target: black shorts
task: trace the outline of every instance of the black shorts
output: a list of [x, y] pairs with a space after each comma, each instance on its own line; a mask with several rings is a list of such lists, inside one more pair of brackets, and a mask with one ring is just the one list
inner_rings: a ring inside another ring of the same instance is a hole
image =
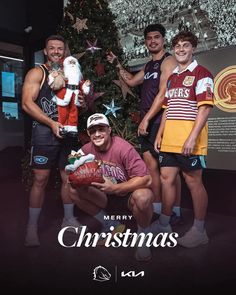
[[61, 170], [63, 170], [68, 163], [68, 156], [71, 152], [71, 150], [73, 150], [77, 151], [80, 147], [78, 140], [73, 138], [67, 138], [63, 140], [62, 141], [61, 145], [40, 145], [32, 146], [31, 151], [31, 159], [30, 164], [33, 169], [50, 169], [55, 166], [59, 168]]
[[206, 168], [205, 156], [198, 155], [186, 156], [185, 156], [181, 154], [160, 152], [159, 155], [159, 161], [160, 167], [178, 167], [183, 171], [192, 171]]
[[107, 196], [108, 201], [106, 209], [108, 213], [110, 213], [120, 215], [121, 213], [130, 212], [131, 207], [130, 204], [130, 199], [132, 195], [132, 193], [130, 193], [124, 196], [108, 195]]
[[154, 157], [158, 158], [158, 154], [154, 149], [154, 144], [157, 133], [159, 129], [160, 125], [159, 123], [152, 123], [148, 126], [150, 126], [150, 128], [148, 128], [148, 135], [144, 136], [141, 135], [138, 137], [140, 145], [141, 145], [141, 152], [143, 153], [147, 151], [149, 151]]

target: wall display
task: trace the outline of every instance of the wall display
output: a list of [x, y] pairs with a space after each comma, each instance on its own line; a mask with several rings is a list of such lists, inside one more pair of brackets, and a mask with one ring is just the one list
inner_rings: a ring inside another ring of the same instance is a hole
[[12, 72], [3, 72], [1, 73], [2, 83], [2, 96], [5, 97], [15, 97], [15, 74]]
[[209, 136], [208, 149], [207, 164], [207, 168], [231, 170], [236, 170], [236, 66], [235, 62], [236, 46], [232, 46], [230, 47], [209, 51], [197, 54], [196, 58], [199, 62], [210, 70], [214, 76], [215, 87], [214, 88], [215, 105], [208, 120]]

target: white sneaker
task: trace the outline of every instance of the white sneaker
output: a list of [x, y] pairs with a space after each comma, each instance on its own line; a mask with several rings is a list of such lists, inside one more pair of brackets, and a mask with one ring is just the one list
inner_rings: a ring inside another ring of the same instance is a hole
[[29, 247], [33, 247], [40, 246], [40, 244], [38, 236], [37, 229], [38, 229], [36, 225], [28, 225], [27, 228], [26, 236], [25, 241], [25, 246]]
[[159, 220], [154, 221], [149, 227], [150, 231], [150, 232], [154, 234], [165, 233], [172, 233], [172, 229], [170, 225], [164, 226], [160, 224]]
[[[70, 226], [77, 227], [78, 227], [78, 233], [80, 233], [82, 225], [82, 224], [78, 222], [78, 220], [74, 217], [68, 219], [64, 218], [63, 217], [63, 221], [61, 227], [62, 228]], [[73, 228], [69, 228], [68, 227], [67, 232], [71, 232], [76, 234], [76, 232]]]
[[151, 249], [145, 245], [140, 246], [142, 247], [137, 247], [136, 250], [135, 255], [135, 259], [138, 261], [146, 261], [146, 262], [151, 260], [152, 256]]
[[203, 233], [199, 232], [196, 227], [192, 227], [188, 232], [186, 232], [184, 236], [180, 238], [177, 239], [178, 244], [184, 247], [189, 248], [193, 248], [198, 246], [201, 245], [207, 244], [209, 241], [209, 239], [207, 235], [205, 229]]

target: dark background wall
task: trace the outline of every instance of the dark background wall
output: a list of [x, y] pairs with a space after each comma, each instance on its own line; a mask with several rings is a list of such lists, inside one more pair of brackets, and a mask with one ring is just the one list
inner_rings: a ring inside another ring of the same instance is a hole
[[[58, 25], [61, 21], [63, 14], [63, 0], [42, 0], [38, 1], [26, 0], [0, 0], [0, 41], [12, 43], [24, 46], [30, 46], [34, 50], [41, 49], [44, 44], [44, 39], [49, 35], [55, 33]], [[29, 33], [27, 33], [23, 30], [29, 26], [32, 26], [32, 31]]]
[[[31, 65], [33, 52], [40, 49], [44, 46], [44, 40], [49, 35], [55, 33], [63, 15], [63, 0], [42, 0], [38, 1], [26, 0], [0, 0], [0, 42], [7, 42], [23, 46], [26, 69]], [[203, 176], [205, 185], [209, 195], [209, 211], [216, 213], [236, 216], [236, 166], [234, 171], [210, 169], [206, 169]], [[24, 154], [22, 149], [18, 147], [10, 147], [0, 152], [0, 182], [12, 177], [21, 177], [21, 160]], [[191, 198], [188, 190], [183, 181], [182, 192], [182, 203], [183, 207], [191, 207]], [[28, 26], [32, 26], [32, 31], [28, 34], [23, 30]]]

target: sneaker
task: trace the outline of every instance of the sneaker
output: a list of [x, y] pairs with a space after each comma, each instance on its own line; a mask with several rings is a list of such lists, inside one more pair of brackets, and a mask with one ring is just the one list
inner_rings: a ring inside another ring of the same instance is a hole
[[177, 216], [175, 212], [172, 212], [172, 214], [170, 220], [170, 225], [172, 226], [183, 224], [183, 219], [181, 215], [179, 216]]
[[209, 241], [209, 239], [207, 235], [205, 229], [203, 233], [199, 232], [196, 227], [192, 227], [183, 237], [177, 239], [178, 244], [184, 247], [189, 248], [193, 248], [202, 245], [207, 244]]
[[27, 228], [26, 236], [25, 241], [25, 246], [29, 247], [33, 247], [40, 246], [40, 244], [38, 236], [37, 229], [38, 229], [36, 225], [28, 225]]
[[140, 246], [142, 247], [138, 247], [136, 248], [135, 257], [136, 260], [142, 262], [146, 261], [146, 262], [151, 260], [152, 256], [151, 249], [145, 245]]
[[[103, 233], [107, 233], [111, 232], [112, 235], [112, 237], [113, 237], [115, 233], [123, 233], [125, 230], [126, 226], [118, 221], [105, 221], [105, 222], [102, 228], [101, 232]], [[98, 245], [102, 246], [105, 245], [106, 239], [107, 238], [103, 238], [101, 236], [97, 244]], [[111, 231], [110, 229], [111, 225], [112, 226], [115, 228]]]
[[160, 224], [159, 220], [157, 220], [152, 223], [151, 224], [149, 228], [150, 228], [150, 232], [154, 234], [165, 233], [172, 233], [172, 229], [170, 225], [164, 226]]
[[[61, 228], [67, 227], [69, 226], [78, 227], [78, 233], [80, 233], [82, 224], [78, 222], [77, 218], [73, 217], [69, 218], [70, 219], [63, 218], [63, 222], [62, 223]], [[67, 232], [71, 232], [77, 234], [75, 230], [73, 228], [69, 228], [68, 227]]]

